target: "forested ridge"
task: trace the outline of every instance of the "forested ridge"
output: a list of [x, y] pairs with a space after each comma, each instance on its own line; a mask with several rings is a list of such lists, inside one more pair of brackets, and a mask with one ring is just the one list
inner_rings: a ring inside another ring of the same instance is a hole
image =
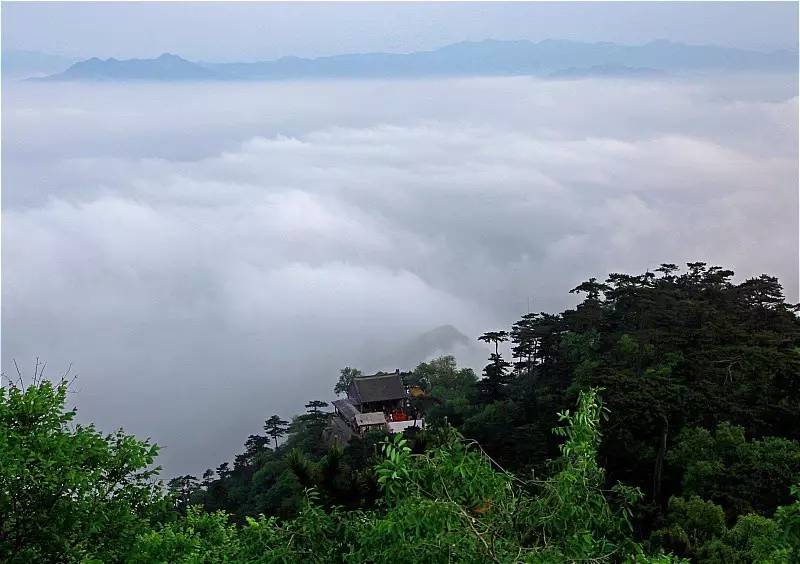
[[[698, 262], [681, 269], [671, 263], [640, 275], [611, 273], [603, 282], [593, 278], [571, 290], [583, 297], [578, 307], [559, 313], [528, 313], [508, 328], [494, 328], [480, 337], [493, 351], [481, 375], [460, 367], [452, 356], [421, 363], [405, 376], [405, 384], [424, 391], [412, 399], [426, 421], [426, 430], [411, 429], [402, 435], [367, 434], [342, 447], [324, 440], [331, 415], [325, 400], [309, 400], [306, 412], [288, 421], [265, 413], [264, 433], [247, 437], [242, 454], [199, 477], [179, 476], [161, 485], [153, 468], [159, 448], [120, 431], [109, 436], [73, 422], [76, 413], [65, 409], [68, 382], [20, 381], [0, 391], [0, 561], [15, 562], [611, 562], [800, 563], [800, 320], [797, 306], [786, 303], [779, 280], [766, 275], [736, 283], [732, 271]], [[358, 371], [347, 366], [330, 383], [339, 392]]]

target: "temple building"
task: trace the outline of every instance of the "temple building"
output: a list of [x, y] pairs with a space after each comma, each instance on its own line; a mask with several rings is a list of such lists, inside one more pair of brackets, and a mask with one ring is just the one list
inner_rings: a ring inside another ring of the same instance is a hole
[[347, 442], [355, 434], [362, 436], [369, 430], [381, 430], [390, 433], [401, 432], [410, 427], [423, 427], [423, 420], [416, 417], [410, 405], [408, 391], [404, 385], [401, 373], [397, 370], [393, 373], [382, 373], [354, 378], [347, 390], [347, 397], [333, 401], [335, 415], [330, 429], [332, 436], [342, 442]]

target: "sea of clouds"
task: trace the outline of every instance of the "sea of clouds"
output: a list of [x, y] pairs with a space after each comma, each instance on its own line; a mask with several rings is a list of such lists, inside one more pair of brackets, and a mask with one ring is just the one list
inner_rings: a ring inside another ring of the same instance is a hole
[[291, 416], [309, 399], [328, 399], [339, 368], [348, 364], [372, 370], [397, 366], [364, 366], [374, 349], [390, 351], [434, 326], [451, 323], [473, 340], [481, 331], [505, 327], [528, 309], [554, 311], [576, 303], [567, 291], [588, 277], [653, 269], [660, 263], [702, 260], [734, 269], [739, 279], [764, 272], [780, 276], [790, 300], [798, 301], [798, 104], [795, 74], [651, 79], [550, 81], [524, 77], [390, 81], [337, 81], [229, 84], [76, 84], [7, 82], [3, 84], [2, 227], [2, 367], [14, 374], [12, 358], [29, 374], [36, 356], [48, 361], [48, 373], [54, 377], [72, 363], [81, 418], [109, 431], [119, 426], [164, 445], [161, 461], [169, 474], [200, 471], [230, 458], [271, 413]]

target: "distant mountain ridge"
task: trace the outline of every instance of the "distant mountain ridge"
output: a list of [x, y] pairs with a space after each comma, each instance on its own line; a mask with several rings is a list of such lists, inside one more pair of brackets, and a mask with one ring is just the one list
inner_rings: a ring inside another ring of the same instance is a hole
[[94, 58], [74, 64], [64, 72], [49, 76], [44, 80], [147, 80], [166, 81], [189, 80], [268, 80], [314, 78], [378, 78], [444, 76], [502, 76], [525, 75], [564, 77], [599, 76], [651, 76], [656, 73], [701, 70], [753, 71], [797, 71], [798, 52], [788, 50], [764, 52], [724, 47], [689, 45], [662, 40], [639, 45], [623, 45], [612, 43], [585, 43], [561, 40], [527, 41], [484, 40], [460, 42], [434, 50], [404, 54], [379, 53], [349, 54], [315, 58], [285, 57], [271, 61], [244, 63], [216, 63], [192, 62], [173, 54], [164, 54], [155, 59], [105, 60]]
[[187, 80], [208, 80], [218, 78], [214, 72], [196, 63], [191, 62], [176, 55], [168, 53], [164, 53], [155, 59], [138, 59], [120, 60], [113, 58], [102, 60], [98, 58], [93, 58], [76, 63], [63, 72], [38, 80], [151, 80], [164, 81]]

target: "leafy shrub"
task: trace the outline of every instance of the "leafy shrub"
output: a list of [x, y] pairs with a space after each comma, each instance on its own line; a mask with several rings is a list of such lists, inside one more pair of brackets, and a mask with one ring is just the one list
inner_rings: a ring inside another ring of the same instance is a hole
[[68, 384], [44, 381], [24, 388], [12, 386], [0, 389], [0, 561], [25, 563], [36, 562], [75, 562], [95, 558], [110, 562], [122, 560], [138, 534], [148, 530], [152, 521], [163, 515], [169, 504], [162, 497], [161, 488], [153, 479], [158, 469], [149, 468], [155, 459], [159, 447], [125, 434], [120, 430], [110, 435], [102, 435], [91, 425], [72, 424], [76, 411], [64, 409]]

